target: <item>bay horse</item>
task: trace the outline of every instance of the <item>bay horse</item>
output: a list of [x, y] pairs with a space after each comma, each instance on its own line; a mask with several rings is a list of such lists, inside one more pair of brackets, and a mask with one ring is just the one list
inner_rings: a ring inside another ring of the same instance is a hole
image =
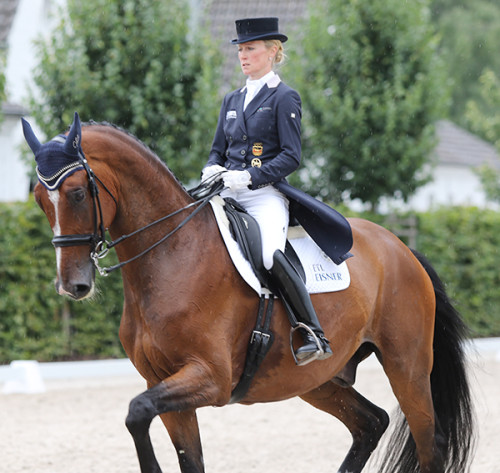
[[[204, 466], [196, 410], [205, 406], [224, 406], [230, 402], [232, 393], [242, 374], [248, 345], [260, 299], [237, 273], [227, 252], [210, 206], [198, 210], [191, 196], [156, 155], [132, 135], [108, 123], [80, 125], [77, 115], [66, 139], [41, 144], [25, 121], [25, 136], [36, 156], [50, 146], [46, 159], [53, 161], [79, 147], [79, 164], [51, 189], [39, 182], [34, 189], [35, 198], [53, 229], [57, 260], [57, 293], [79, 300], [90, 296], [94, 290], [96, 246], [103, 244], [99, 236], [106, 228], [115, 242], [123, 279], [124, 305], [119, 336], [127, 355], [146, 381], [148, 389], [131, 401], [126, 424], [134, 440], [142, 473], [161, 473], [148, 431], [153, 417], [160, 416], [175, 447], [182, 473], [202, 473]], [[401, 424], [387, 448], [381, 472], [462, 473], [468, 469], [474, 442], [474, 419], [463, 344], [467, 334], [466, 326], [446, 295], [442, 282], [424, 256], [412, 251], [387, 229], [363, 219], [351, 219], [354, 257], [347, 260], [352, 282], [346, 290], [311, 297], [334, 354], [328, 359], [297, 367], [289, 345], [289, 322], [281, 302], [275, 302], [271, 328], [276, 339], [241, 403], [248, 404], [285, 400], [296, 396], [337, 418], [351, 431], [352, 445], [337, 472], [361, 472], [389, 423], [388, 414], [353, 389], [357, 364], [372, 353], [376, 353], [401, 409]]]

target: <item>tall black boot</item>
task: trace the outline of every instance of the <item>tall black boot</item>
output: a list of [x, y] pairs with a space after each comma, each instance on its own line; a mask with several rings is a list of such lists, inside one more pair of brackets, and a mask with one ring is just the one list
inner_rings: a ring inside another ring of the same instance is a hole
[[279, 294], [284, 300], [285, 304], [289, 305], [298, 321], [310, 328], [309, 330], [303, 328], [299, 329], [305, 344], [295, 351], [295, 356], [299, 364], [305, 364], [316, 359], [325, 359], [332, 355], [328, 340], [325, 338], [323, 330], [319, 322], [308, 292], [300, 276], [288, 259], [281, 251], [277, 250], [273, 256], [273, 266], [270, 271], [273, 285], [277, 287]]

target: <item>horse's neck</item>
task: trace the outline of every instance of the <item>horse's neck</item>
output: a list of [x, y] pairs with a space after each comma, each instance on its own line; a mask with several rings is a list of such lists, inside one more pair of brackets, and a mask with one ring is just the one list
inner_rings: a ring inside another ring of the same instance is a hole
[[[115, 239], [132, 232], [188, 205], [192, 200], [170, 171], [160, 162], [147, 156], [142, 156], [143, 149], [135, 150], [121, 154], [118, 147], [119, 161], [115, 162], [113, 158], [107, 159], [108, 171], [111, 181], [116, 184], [110, 187], [115, 190], [118, 206], [115, 217], [109, 228], [111, 237]], [[147, 230], [141, 236], [141, 241], [145, 241], [154, 235], [155, 231]], [[162, 230], [169, 227], [170, 219], [168, 223], [160, 225]], [[177, 218], [171, 218], [172, 223], [174, 226]]]
[[188, 194], [181, 187], [172, 175], [166, 173], [162, 175], [146, 176], [135, 176], [126, 183], [121, 178], [120, 183], [121, 188], [118, 203], [119, 210], [117, 224], [113, 227], [119, 227], [114, 231], [129, 233], [140, 227], [148, 224], [166, 215], [168, 215], [188, 205], [190, 201]]
[[[131, 187], [122, 186], [118, 215], [114, 224], [109, 228], [113, 239], [129, 234], [166, 216], [175, 215], [143, 231], [115, 247], [120, 263], [132, 259], [134, 263], [124, 265], [122, 269], [123, 280], [126, 290], [126, 299], [134, 299], [138, 287], [143, 295], [149, 291], [157, 291], [156, 287], [150, 283], [153, 278], [157, 280], [167, 279], [172, 283], [161, 289], [166, 293], [179, 294], [180, 288], [171, 281], [181, 282], [185, 288], [189, 272], [195, 269], [208, 274], [214, 265], [213, 257], [218, 253], [210, 250], [221, 243], [218, 230], [209, 208], [205, 208], [187, 224], [181, 226], [198, 207], [184, 208], [194, 201], [170, 172], [160, 174], [144, 182], [135, 181]], [[171, 235], [157, 247], [135, 260], [135, 257], [161, 240], [167, 235]]]

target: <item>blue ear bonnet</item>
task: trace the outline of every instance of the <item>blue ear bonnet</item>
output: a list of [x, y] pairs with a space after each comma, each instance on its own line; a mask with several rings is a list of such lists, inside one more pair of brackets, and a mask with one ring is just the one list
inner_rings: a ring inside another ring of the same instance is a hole
[[36, 171], [40, 182], [49, 190], [54, 190], [58, 188], [66, 178], [75, 172], [84, 168], [79, 155], [73, 155], [66, 153], [64, 145], [67, 138], [63, 135], [59, 135], [52, 140], [42, 145], [39, 150], [35, 155], [35, 159], [37, 163]]
[[36, 137], [31, 127], [27, 121], [22, 118], [23, 129], [25, 137], [30, 147], [34, 153], [37, 165], [36, 170], [38, 176], [39, 182], [49, 190], [56, 190], [68, 176], [81, 169], [84, 169], [83, 160], [84, 159], [80, 144], [81, 138], [81, 127], [79, 118], [77, 113], [75, 113], [75, 118], [67, 137], [64, 135], [58, 135], [50, 141], [42, 145]]

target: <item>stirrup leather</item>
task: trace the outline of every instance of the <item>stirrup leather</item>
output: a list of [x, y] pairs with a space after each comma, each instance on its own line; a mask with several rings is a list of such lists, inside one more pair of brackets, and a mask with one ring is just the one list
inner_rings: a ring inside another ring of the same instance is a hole
[[[290, 333], [290, 344], [292, 353], [295, 361], [298, 366], [303, 366], [309, 363], [318, 359], [325, 354], [325, 352], [322, 347], [321, 341], [315, 333], [310, 327], [305, 324], [301, 322], [297, 322], [297, 324], [291, 328]], [[306, 330], [312, 337], [316, 343], [317, 351], [313, 353], [304, 359], [298, 361], [293, 345], [293, 334], [300, 328]]]

